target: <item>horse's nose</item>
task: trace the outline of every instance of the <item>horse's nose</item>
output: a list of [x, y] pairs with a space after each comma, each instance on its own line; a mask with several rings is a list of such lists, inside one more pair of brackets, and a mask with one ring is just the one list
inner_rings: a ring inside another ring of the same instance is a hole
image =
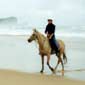
[[30, 38], [29, 40], [28, 38], [28, 42], [31, 42]]

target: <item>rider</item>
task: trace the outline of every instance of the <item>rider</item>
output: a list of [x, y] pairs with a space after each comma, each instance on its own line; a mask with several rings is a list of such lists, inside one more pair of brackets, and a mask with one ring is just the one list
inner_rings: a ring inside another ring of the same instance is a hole
[[47, 34], [47, 37], [49, 40], [50, 45], [52, 49], [56, 51], [56, 55], [59, 50], [59, 45], [55, 38], [55, 25], [53, 24], [53, 20], [52, 19], [48, 19], [48, 23], [45, 30], [45, 34]]

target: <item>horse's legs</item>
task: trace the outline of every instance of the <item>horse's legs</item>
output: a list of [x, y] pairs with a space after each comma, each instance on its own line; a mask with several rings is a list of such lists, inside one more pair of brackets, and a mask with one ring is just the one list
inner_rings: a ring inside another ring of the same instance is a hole
[[61, 62], [62, 68], [62, 75], [64, 75], [64, 65], [61, 57], [62, 53], [61, 51], [58, 56], [58, 61], [56, 66], [55, 69], [56, 70], [60, 62]]
[[51, 67], [49, 63], [50, 59], [50, 55], [47, 55], [47, 64], [50, 70], [54, 73], [54, 69]]
[[59, 56], [59, 61], [61, 62], [62, 68], [62, 75], [64, 75], [64, 66], [63, 62], [61, 58], [61, 54], [63, 53], [60, 53]]
[[56, 66], [55, 69], [56, 70], [60, 62], [59, 58]]
[[43, 73], [44, 69], [44, 57], [45, 56], [41, 55], [42, 67], [42, 68], [40, 72]]

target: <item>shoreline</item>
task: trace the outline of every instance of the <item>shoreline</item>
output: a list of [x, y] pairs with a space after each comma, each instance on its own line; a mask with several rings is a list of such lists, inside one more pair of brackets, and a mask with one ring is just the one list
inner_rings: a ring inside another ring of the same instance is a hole
[[0, 85], [30, 85], [28, 84], [33, 85], [57, 85], [55, 84], [62, 85], [69, 85], [67, 84], [72, 85], [85, 85], [85, 81], [71, 79], [71, 78], [64, 77], [60, 76], [52, 75], [48, 75], [37, 73], [31, 73], [21, 72], [13, 70], [10, 70], [0, 69]]

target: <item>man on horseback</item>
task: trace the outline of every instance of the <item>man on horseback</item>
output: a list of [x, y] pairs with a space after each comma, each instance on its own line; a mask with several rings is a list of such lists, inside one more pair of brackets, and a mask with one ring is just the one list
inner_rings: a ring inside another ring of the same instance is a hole
[[[32, 34], [28, 40], [29, 43], [33, 41], [37, 41], [35, 40], [39, 41], [37, 43], [39, 46], [39, 52], [41, 57], [42, 67], [40, 72], [43, 73], [44, 69], [44, 56], [47, 56], [47, 64], [50, 70], [54, 73], [55, 73], [55, 71], [57, 68], [60, 62], [62, 66], [62, 75], [64, 75], [64, 68], [63, 59], [66, 63], [67, 62], [67, 58], [65, 54], [65, 45], [63, 41], [61, 40], [57, 40], [56, 42], [55, 35], [55, 25], [53, 24], [51, 19], [48, 20], [48, 26], [47, 24], [45, 32], [47, 35], [48, 39], [41, 33], [35, 29], [34, 29]], [[56, 66], [55, 69], [51, 67], [50, 62], [50, 58], [51, 54], [56, 54], [58, 58], [58, 61]], [[50, 47], [49, 44], [50, 42], [51, 47], [50, 49]], [[52, 48], [52, 51], [51, 53], [51, 49]], [[48, 41], [49, 39], [49, 42]]]
[[50, 45], [53, 51], [54, 49], [56, 53], [56, 55], [58, 51], [59, 53], [59, 45], [57, 41], [56, 42], [55, 33], [55, 25], [53, 24], [53, 20], [52, 19], [48, 19], [48, 23], [45, 30], [45, 34], [47, 34], [47, 39], [48, 37]]

